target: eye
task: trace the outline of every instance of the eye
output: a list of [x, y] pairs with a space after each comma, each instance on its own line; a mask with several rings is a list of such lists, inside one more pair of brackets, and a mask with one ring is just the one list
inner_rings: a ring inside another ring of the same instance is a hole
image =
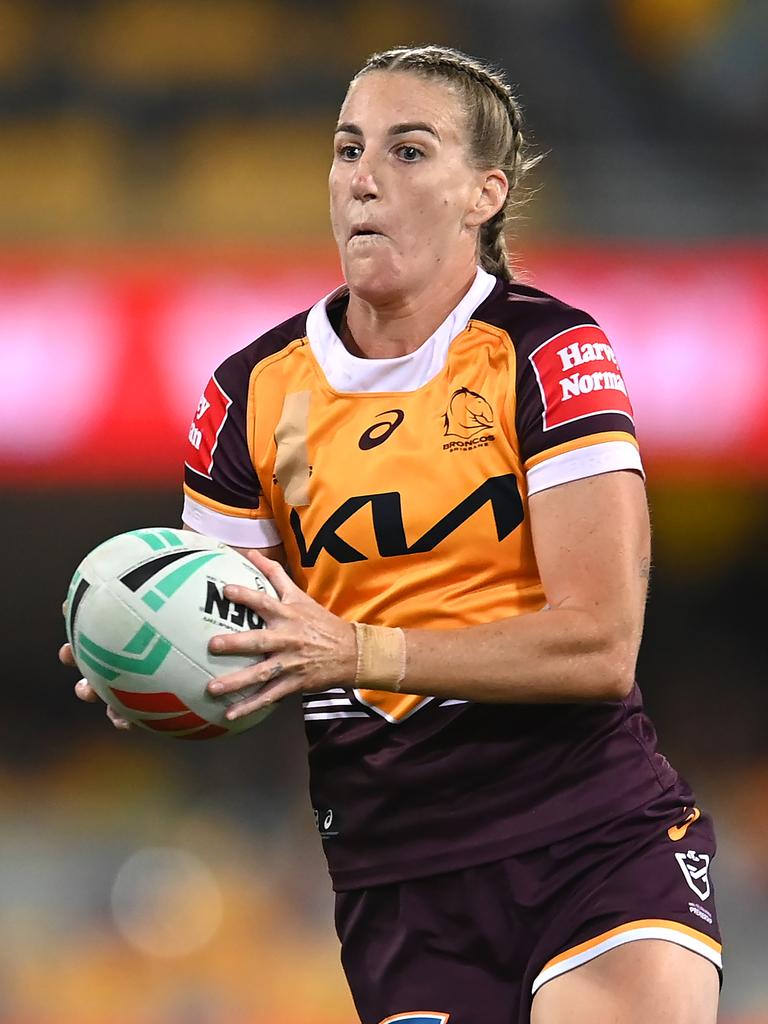
[[413, 145], [406, 144], [399, 147], [397, 151], [400, 158], [406, 162], [416, 162], [422, 158], [423, 158], [424, 154], [419, 148]]
[[359, 158], [363, 148], [359, 144], [346, 143], [338, 146], [337, 151], [338, 156], [343, 160], [348, 161], [353, 161]]

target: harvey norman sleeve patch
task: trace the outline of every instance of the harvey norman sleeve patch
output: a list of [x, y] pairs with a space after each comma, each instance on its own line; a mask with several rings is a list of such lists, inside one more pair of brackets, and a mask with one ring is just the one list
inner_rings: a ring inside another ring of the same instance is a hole
[[623, 378], [614, 352], [602, 330], [594, 325], [585, 324], [570, 328], [554, 336], [537, 348], [529, 357], [540, 389], [543, 406], [543, 429], [546, 431], [583, 418], [602, 413], [617, 413], [625, 415], [632, 421], [633, 413]]
[[232, 401], [230, 397], [221, 386], [214, 375], [209, 382], [201, 397], [189, 431], [186, 465], [195, 472], [210, 479], [213, 468], [214, 455], [218, 444], [219, 436], [225, 424]]

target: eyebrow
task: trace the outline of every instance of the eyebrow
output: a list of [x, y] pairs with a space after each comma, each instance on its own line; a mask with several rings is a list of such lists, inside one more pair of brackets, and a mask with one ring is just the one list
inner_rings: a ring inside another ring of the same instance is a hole
[[[418, 131], [426, 132], [432, 135], [439, 141], [441, 141], [440, 136], [436, 128], [428, 123], [416, 121], [417, 122], [406, 122], [395, 124], [388, 130], [388, 134], [392, 136]], [[360, 127], [353, 123], [344, 122], [338, 125], [335, 130], [335, 134], [344, 133], [362, 137], [364, 133]]]

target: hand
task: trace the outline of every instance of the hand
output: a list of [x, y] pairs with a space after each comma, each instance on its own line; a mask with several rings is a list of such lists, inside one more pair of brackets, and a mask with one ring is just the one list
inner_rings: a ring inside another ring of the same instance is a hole
[[[93, 703], [102, 699], [84, 678], [78, 681], [74, 687], [75, 694], [80, 700]], [[131, 723], [121, 717], [117, 711], [108, 704], [106, 704], [106, 714], [116, 729], [127, 730], [132, 728]], [[64, 643], [58, 653], [59, 661], [67, 667], [77, 668], [72, 649], [70, 643]]]
[[259, 692], [236, 703], [226, 713], [227, 719], [236, 719], [278, 701], [291, 693], [321, 691], [333, 685], [354, 686], [357, 661], [356, 637], [353, 625], [328, 611], [298, 588], [290, 579], [280, 564], [254, 551], [249, 551], [247, 557], [271, 582], [278, 594], [278, 600], [260, 591], [240, 586], [226, 586], [226, 597], [253, 610], [264, 620], [267, 628], [213, 637], [208, 646], [212, 653], [246, 656], [265, 656], [263, 661], [211, 681], [208, 688], [213, 695], [237, 692], [255, 685], [260, 687]]

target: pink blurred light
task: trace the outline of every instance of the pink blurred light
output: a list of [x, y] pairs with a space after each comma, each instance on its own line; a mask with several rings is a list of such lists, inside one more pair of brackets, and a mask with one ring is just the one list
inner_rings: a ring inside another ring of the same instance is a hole
[[[139, 480], [170, 483], [179, 479], [185, 433], [205, 382], [223, 358], [331, 290], [339, 282], [335, 261], [320, 255], [294, 266], [265, 256], [223, 270], [192, 261], [146, 269], [143, 265], [85, 266], [74, 275], [46, 266], [0, 276], [0, 362], [4, 399], [0, 406], [0, 471], [5, 479], [27, 484], [98, 483], [128, 486]], [[768, 260], [765, 254], [615, 252], [593, 249], [582, 253], [554, 250], [536, 257], [534, 284], [582, 307], [599, 320], [615, 347], [629, 387], [646, 462], [699, 473], [768, 474]]]
[[768, 347], [765, 342], [766, 292], [753, 280], [745, 279], [742, 271], [694, 262], [669, 273], [663, 266], [622, 264], [596, 273], [592, 267], [582, 271], [576, 264], [543, 275], [543, 286], [591, 313], [601, 323], [616, 351], [629, 389], [641, 444], [655, 454], [679, 454], [730, 449], [745, 441], [765, 409], [764, 397], [768, 383]]
[[174, 414], [183, 419], [189, 418], [206, 383], [219, 363], [230, 354], [247, 345], [269, 329], [311, 305], [341, 282], [329, 273], [308, 273], [295, 280], [285, 276], [266, 280], [248, 279], [242, 275], [211, 274], [186, 281], [170, 289], [164, 306], [158, 313], [155, 330], [157, 353], [163, 378], [168, 384], [168, 397]]
[[75, 447], [86, 437], [105, 408], [118, 382], [114, 373], [120, 356], [121, 330], [118, 311], [108, 290], [97, 279], [73, 279], [66, 276], [46, 276], [40, 280], [22, 283], [0, 282], [0, 378], [3, 382], [3, 400], [0, 404], [0, 458], [27, 462], [43, 461]]

